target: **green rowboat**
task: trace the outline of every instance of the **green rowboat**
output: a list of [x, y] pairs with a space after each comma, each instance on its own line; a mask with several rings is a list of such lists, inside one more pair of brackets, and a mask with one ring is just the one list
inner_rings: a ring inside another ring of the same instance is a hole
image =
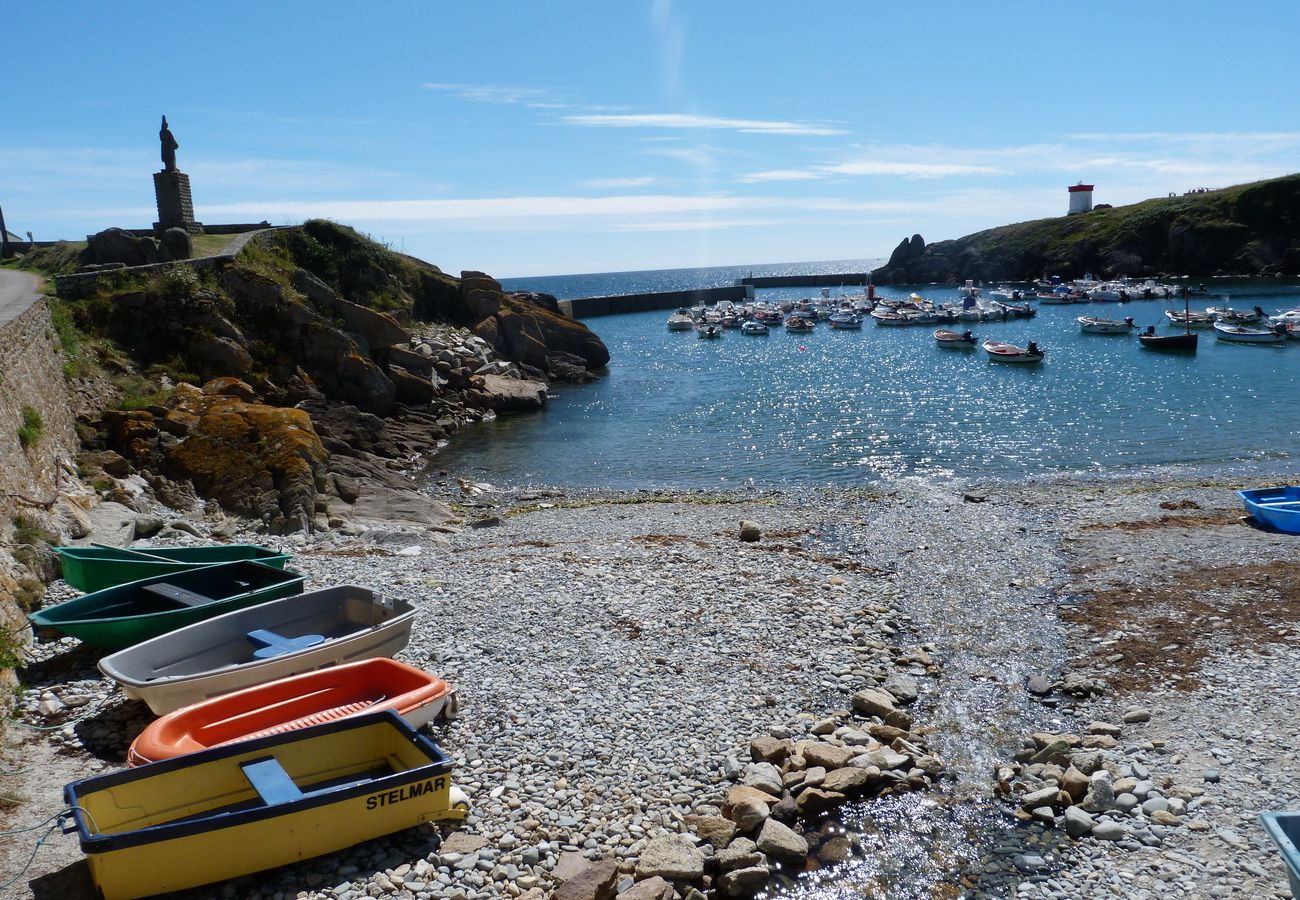
[[61, 558], [63, 579], [69, 584], [82, 591], [91, 592], [155, 576], [182, 572], [201, 566], [244, 560], [253, 560], [282, 569], [291, 556], [270, 548], [249, 544], [219, 544], [197, 547], [151, 548], [144, 550], [98, 546], [54, 548]]
[[33, 628], [52, 628], [101, 648], [119, 649], [193, 623], [220, 614], [302, 592], [304, 576], [253, 561], [240, 561], [192, 568], [187, 571], [164, 574], [90, 593], [29, 615]]

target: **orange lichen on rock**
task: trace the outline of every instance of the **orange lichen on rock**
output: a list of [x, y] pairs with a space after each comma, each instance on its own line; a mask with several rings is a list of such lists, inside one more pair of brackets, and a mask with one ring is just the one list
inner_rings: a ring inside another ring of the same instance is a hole
[[328, 456], [305, 410], [249, 403], [232, 396], [207, 394], [186, 385], [177, 391], [172, 412], [192, 422], [187, 437], [167, 451], [167, 464], [173, 477], [190, 479], [203, 495], [214, 498], [230, 511], [258, 517], [274, 530], [281, 531], [312, 527], [316, 505], [316, 492], [324, 486]]

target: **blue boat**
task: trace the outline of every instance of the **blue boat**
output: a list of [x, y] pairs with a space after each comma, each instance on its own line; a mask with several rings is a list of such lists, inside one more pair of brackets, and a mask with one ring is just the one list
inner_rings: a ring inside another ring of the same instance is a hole
[[1300, 847], [1300, 812], [1267, 812], [1260, 814], [1260, 819], [1265, 829], [1278, 846], [1288, 870], [1292, 898], [1300, 898]]
[[1279, 531], [1290, 534], [1300, 534], [1300, 486], [1284, 486], [1286, 487], [1267, 488], [1238, 491], [1238, 495], [1242, 498], [1246, 511], [1258, 521], [1268, 525]]

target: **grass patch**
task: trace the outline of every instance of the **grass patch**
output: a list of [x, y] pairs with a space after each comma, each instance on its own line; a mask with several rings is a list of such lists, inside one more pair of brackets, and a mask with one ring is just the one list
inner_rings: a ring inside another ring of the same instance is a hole
[[194, 258], [198, 258], [216, 255], [223, 251], [238, 235], [233, 234], [217, 235], [192, 235], [191, 240]]
[[44, 427], [44, 422], [38, 411], [30, 406], [22, 406], [22, 423], [18, 429], [17, 434], [21, 446], [25, 449], [34, 445], [41, 437]]

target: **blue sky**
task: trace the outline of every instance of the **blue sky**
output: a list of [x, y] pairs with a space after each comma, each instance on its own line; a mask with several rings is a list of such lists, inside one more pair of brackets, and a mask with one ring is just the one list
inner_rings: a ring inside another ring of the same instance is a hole
[[1095, 201], [1119, 204], [1202, 186], [1219, 186], [1300, 171], [1300, 70], [1294, 61], [1300, 9], [1296, 2], [829, 2], [686, 2], [679, 0], [523, 3], [236, 3], [21, 3], [0, 19], [6, 101], [0, 107], [0, 201], [11, 231], [75, 238], [110, 225], [146, 228], [155, 218], [150, 173], [159, 168], [157, 128], [165, 112], [180, 143], [179, 166], [191, 176], [197, 217], [206, 223], [332, 217], [453, 272], [472, 267], [502, 276], [884, 256], [913, 231], [931, 241], [1066, 210], [1068, 183], [1096, 182]]

